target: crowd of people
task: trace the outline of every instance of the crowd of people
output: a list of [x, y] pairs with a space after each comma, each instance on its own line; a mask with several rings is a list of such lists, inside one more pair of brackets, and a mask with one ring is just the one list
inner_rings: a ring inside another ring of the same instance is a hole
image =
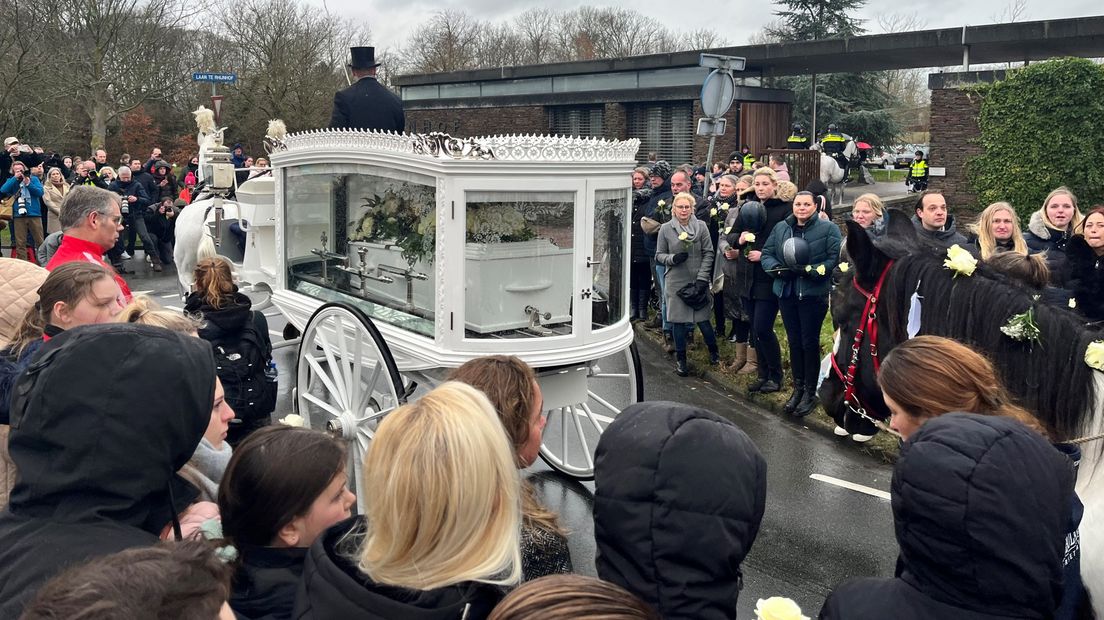
[[[840, 227], [831, 222], [831, 206], [818, 179], [800, 193], [790, 181], [782, 159], [751, 160], [752, 172], [744, 174], [747, 155], [735, 151], [727, 168], [718, 162], [710, 172], [687, 165], [675, 169], [659, 160], [632, 172], [633, 199], [630, 279], [632, 320], [647, 321], [651, 299], [658, 298], [657, 310], [648, 327], [662, 329], [668, 353], [675, 356], [677, 375], [688, 376], [687, 343], [697, 329], [710, 353], [710, 364], [723, 364], [737, 373], [758, 375], [748, 388], [750, 393], [771, 393], [783, 389], [783, 361], [773, 325], [780, 313], [788, 342], [793, 391], [783, 410], [801, 417], [814, 411], [821, 363], [820, 330], [827, 314], [832, 273], [847, 259]], [[941, 192], [921, 190], [911, 216], [918, 237], [942, 249], [956, 244], [987, 261], [1003, 251], [1030, 258], [1026, 263], [1047, 270], [1038, 285], [1052, 302], [1078, 309], [1090, 323], [1104, 320], [1104, 230], [1104, 206], [1097, 205], [1083, 216], [1073, 192], [1063, 187], [1054, 190], [1031, 217], [1027, 232], [1021, 232], [1017, 212], [1007, 201], [991, 204], [967, 230], [960, 227]], [[885, 207], [877, 194], [863, 194], [853, 201], [850, 218], [873, 235], [884, 234]], [[720, 360], [716, 340], [725, 336], [736, 346], [732, 360]], [[924, 163], [920, 179], [927, 175], [922, 151], [915, 161]], [[856, 440], [867, 441], [872, 435], [858, 435]]]
[[[123, 233], [105, 253], [117, 273], [135, 273], [126, 262], [137, 256], [137, 241], [141, 239], [141, 247], [151, 270], [158, 272], [173, 265], [173, 253], [175, 218], [195, 197], [199, 173], [199, 158], [195, 156], [180, 164], [167, 161], [160, 148], [155, 147], [145, 159], [122, 152], [116, 165], [111, 164], [108, 153], [102, 147], [87, 158], [45, 152], [42, 147], [23, 144], [15, 137], [7, 137], [0, 155], [0, 231], [6, 226], [11, 230], [12, 256], [45, 265], [62, 238], [61, 205], [70, 191], [79, 186], [90, 186], [108, 190], [120, 197]], [[268, 159], [247, 156], [241, 144], [235, 144], [232, 153], [239, 184], [268, 170]]]
[[[184, 316], [132, 293], [111, 258], [131, 229], [155, 266], [165, 262], [166, 239], [147, 215], [173, 220], [178, 199], [170, 166], [155, 152], [147, 163], [111, 169], [102, 150], [89, 161], [51, 166], [43, 179], [16, 143], [3, 191], [13, 197], [15, 239], [35, 243], [54, 224], [61, 236], [39, 269], [23, 244], [14, 259], [0, 259], [0, 280], [12, 301], [0, 313], [0, 617], [133, 617], [213, 618], [702, 619], [735, 617], [744, 575], [741, 566], [754, 545], [767, 507], [767, 461], [750, 437], [732, 421], [701, 408], [665, 401], [632, 404], [602, 434], [595, 455], [594, 537], [598, 578], [575, 576], [567, 531], [521, 472], [537, 459], [545, 423], [542, 389], [532, 368], [513, 356], [478, 357], [451, 371], [446, 381], [380, 420], [355, 484], [344, 443], [330, 434], [293, 424], [272, 424], [277, 386], [267, 323], [234, 284], [231, 265], [222, 258], [200, 260]], [[849, 580], [831, 591], [820, 618], [1080, 618], [1089, 604], [1080, 580], [1077, 534], [1083, 508], [1072, 488], [1080, 451], [1052, 441], [1045, 429], [1010, 397], [989, 360], [951, 339], [920, 335], [887, 354], [877, 380], [904, 444], [892, 478], [892, 510], [901, 555], [893, 577]], [[663, 330], [679, 376], [689, 375], [688, 342], [699, 332], [713, 363], [756, 376], [748, 390], [767, 394], [784, 389], [784, 364], [773, 324], [780, 313], [786, 333], [793, 390], [783, 410], [800, 417], [814, 410], [832, 275], [849, 259], [822, 184], [797, 188], [779, 157], [759, 163], [746, 151], [709, 170], [660, 162], [632, 171], [631, 318], [646, 322], [657, 292], [656, 329]], [[1010, 256], [1046, 299], [1103, 321], [1104, 205], [1083, 215], [1072, 192], [1061, 187], [1050, 194], [1023, 233], [1009, 203], [990, 205], [970, 230], [960, 232], [942, 193], [921, 191], [912, 214], [917, 236], [943, 248], [956, 244], [992, 262]], [[850, 218], [870, 235], [883, 234], [887, 213], [877, 195], [856, 198]], [[719, 337], [735, 343], [734, 360], [721, 360]]]

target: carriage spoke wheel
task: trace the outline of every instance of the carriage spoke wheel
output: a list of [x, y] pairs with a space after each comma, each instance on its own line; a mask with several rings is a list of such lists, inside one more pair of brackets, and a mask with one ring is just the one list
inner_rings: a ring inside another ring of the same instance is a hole
[[349, 464], [347, 469], [350, 489], [357, 495], [357, 512], [363, 512], [360, 488], [364, 456], [382, 418], [402, 403], [401, 378], [389, 349], [372, 321], [360, 309], [337, 303], [322, 305], [312, 316], [305, 329], [299, 346], [296, 389], [296, 403], [299, 413], [310, 428], [327, 432], [348, 441]]
[[586, 376], [585, 395], [581, 394], [576, 402], [562, 402], [545, 396], [546, 405], [552, 405], [545, 410], [546, 422], [540, 453], [541, 458], [553, 469], [581, 480], [591, 480], [594, 476], [594, 456], [599, 437], [618, 414], [629, 405], [643, 400], [643, 380], [640, 362], [635, 344], [602, 359], [586, 362]]

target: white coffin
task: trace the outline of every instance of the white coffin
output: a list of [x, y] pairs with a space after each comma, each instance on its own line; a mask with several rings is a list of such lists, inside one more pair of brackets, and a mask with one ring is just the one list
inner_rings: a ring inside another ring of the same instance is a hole
[[[465, 328], [477, 333], [485, 334], [529, 327], [530, 319], [525, 310], [528, 305], [552, 316], [548, 319], [541, 318], [541, 325], [570, 323], [573, 250], [557, 248], [549, 239], [535, 239], [530, 241], [489, 244], [466, 242], [465, 257]], [[353, 269], [360, 269], [359, 249], [365, 249], [365, 263], [373, 274], [378, 264], [407, 270], [407, 262], [401, 255], [401, 249], [374, 242], [350, 242], [348, 252], [349, 266]], [[407, 304], [407, 281], [401, 275], [382, 273], [394, 279], [391, 284], [369, 280], [364, 285], [370, 299], [377, 298], [399, 306]], [[411, 270], [431, 276], [428, 280], [414, 280], [412, 301], [415, 307], [431, 312], [434, 308], [434, 266], [427, 261], [414, 262]], [[353, 276], [353, 287], [360, 285], [359, 277]]]
[[467, 243], [465, 260], [466, 329], [481, 333], [488, 333], [529, 327], [530, 320], [524, 309], [529, 305], [544, 313], [550, 313], [551, 319], [541, 319], [542, 326], [570, 323], [570, 316], [573, 279], [573, 250], [557, 248], [549, 239], [534, 239], [527, 241], [495, 244]]

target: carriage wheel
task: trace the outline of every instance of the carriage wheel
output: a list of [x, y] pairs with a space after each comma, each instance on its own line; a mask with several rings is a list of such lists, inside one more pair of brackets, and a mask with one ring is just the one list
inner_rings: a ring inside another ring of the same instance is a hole
[[319, 308], [308, 321], [299, 346], [296, 397], [298, 412], [310, 428], [328, 432], [349, 442], [349, 486], [358, 498], [358, 512], [363, 512], [360, 494], [361, 471], [366, 451], [381, 419], [403, 402], [400, 376], [392, 355], [378, 330], [367, 316], [359, 309], [338, 303], [328, 303]]
[[[637, 349], [634, 343], [622, 351], [577, 367], [538, 373], [546, 403], [546, 423], [540, 453], [541, 458], [552, 468], [579, 480], [592, 480], [594, 476], [594, 454], [600, 435], [619, 413], [629, 405], [644, 400], [643, 378]], [[570, 385], [584, 380], [586, 384], [575, 391]], [[569, 393], [575, 392], [576, 397], [561, 398], [563, 392]]]

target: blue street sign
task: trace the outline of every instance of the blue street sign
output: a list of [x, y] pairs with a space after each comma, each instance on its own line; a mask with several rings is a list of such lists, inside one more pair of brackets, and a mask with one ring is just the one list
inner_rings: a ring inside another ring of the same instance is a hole
[[195, 72], [192, 77], [193, 81], [232, 84], [236, 83], [237, 77], [235, 73], [223, 73], [201, 72]]

